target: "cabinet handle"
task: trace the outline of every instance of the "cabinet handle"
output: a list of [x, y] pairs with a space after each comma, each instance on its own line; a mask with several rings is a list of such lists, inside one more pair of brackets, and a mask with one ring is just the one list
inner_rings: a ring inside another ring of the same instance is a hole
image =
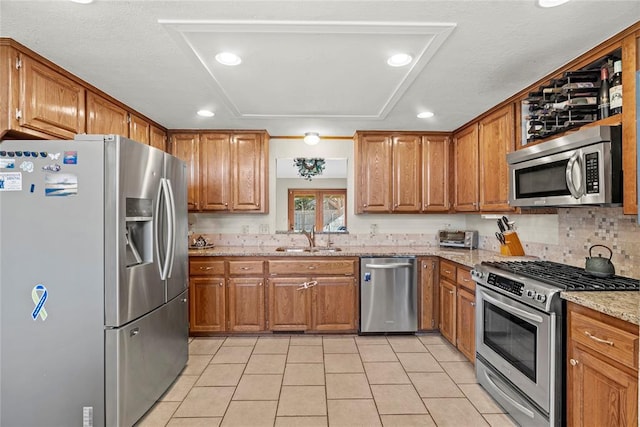
[[463, 278], [463, 281], [465, 282], [469, 282], [472, 280], [465, 278]]
[[308, 266], [309, 271], [310, 270], [313, 270], [317, 267], [313, 266]]
[[223, 285], [223, 284], [221, 281], [219, 284], [219, 287], [222, 287]]
[[571, 360], [570, 358], [570, 364], [573, 366], [577, 366], [579, 363], [580, 362], [576, 360], [572, 358]]
[[258, 286], [261, 287], [263, 286], [263, 283], [261, 282], [259, 282]]
[[212, 267], [201, 267], [203, 266], [199, 267], [200, 270], [205, 271], [211, 270], [214, 268]]
[[612, 341], [607, 340], [599, 338], [593, 335], [588, 331], [585, 331], [585, 335], [597, 342], [611, 346], [614, 346], [614, 342]]
[[365, 203], [364, 205], [363, 203], [363, 207], [367, 207], [369, 205]]
[[454, 294], [454, 291], [449, 290], [448, 292], [451, 294]]
[[470, 305], [474, 307], [476, 306], [476, 303], [475, 302], [471, 302]]
[[448, 274], [451, 274], [452, 272], [448, 270], [443, 271]]
[[249, 267], [241, 267], [241, 270], [245, 270], [243, 271], [249, 270]]

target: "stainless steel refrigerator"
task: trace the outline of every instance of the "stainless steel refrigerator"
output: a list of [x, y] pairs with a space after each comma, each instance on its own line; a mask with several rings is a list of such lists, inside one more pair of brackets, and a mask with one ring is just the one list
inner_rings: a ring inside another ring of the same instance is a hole
[[0, 422], [3, 427], [24, 426], [131, 426], [155, 403], [185, 366], [188, 354], [188, 262], [186, 165], [178, 159], [152, 147], [113, 135], [79, 135], [71, 141], [2, 141], [0, 147]]

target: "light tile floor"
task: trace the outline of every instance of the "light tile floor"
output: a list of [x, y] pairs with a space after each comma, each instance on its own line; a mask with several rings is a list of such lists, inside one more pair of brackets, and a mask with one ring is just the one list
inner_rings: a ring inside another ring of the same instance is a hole
[[474, 368], [459, 352], [438, 334], [411, 336], [358, 336], [352, 335], [228, 337], [190, 338], [188, 364], [172, 386], [139, 422], [137, 427], [174, 426], [395, 426], [512, 426], [516, 425], [476, 382]]

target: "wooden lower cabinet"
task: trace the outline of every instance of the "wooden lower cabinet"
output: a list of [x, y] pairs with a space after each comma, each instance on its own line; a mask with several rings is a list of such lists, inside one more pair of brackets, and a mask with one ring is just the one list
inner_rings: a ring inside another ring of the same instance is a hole
[[457, 317], [456, 321], [457, 343], [458, 349], [471, 361], [475, 361], [475, 295], [464, 288], [459, 288], [457, 292]]
[[225, 323], [226, 323], [225, 310], [226, 306], [225, 289], [225, 279], [222, 277], [191, 277], [189, 288], [190, 300], [190, 332], [222, 332], [226, 330]]
[[264, 277], [252, 278], [238, 277], [238, 278], [228, 278], [228, 330], [234, 332], [257, 332], [265, 330], [265, 306]]
[[419, 330], [437, 330], [439, 325], [439, 288], [437, 285], [438, 257], [426, 257], [418, 259], [419, 265], [418, 279], [419, 309]]
[[638, 326], [600, 313], [569, 302], [567, 306], [568, 320], [567, 368], [567, 421], [569, 426], [638, 426]]
[[456, 345], [456, 286], [448, 281], [446, 280], [440, 280], [439, 293], [439, 300], [440, 322], [439, 326], [442, 336], [454, 345]]
[[311, 325], [310, 306], [310, 293], [306, 292], [308, 289], [301, 288], [305, 282], [310, 282], [309, 278], [305, 279], [297, 278], [269, 278], [267, 282], [268, 286], [268, 329], [274, 331], [305, 331], [309, 329]]
[[357, 327], [357, 282], [355, 277], [323, 277], [314, 279], [318, 284], [311, 289], [312, 301], [311, 307], [312, 309], [312, 330], [317, 331], [354, 331]]

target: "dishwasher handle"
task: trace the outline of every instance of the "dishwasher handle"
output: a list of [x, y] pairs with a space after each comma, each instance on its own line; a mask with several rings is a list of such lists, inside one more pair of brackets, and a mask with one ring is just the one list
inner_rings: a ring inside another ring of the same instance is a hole
[[410, 263], [391, 263], [389, 264], [365, 264], [366, 269], [367, 268], [376, 269], [392, 269], [406, 267], [411, 267], [414, 265]]

